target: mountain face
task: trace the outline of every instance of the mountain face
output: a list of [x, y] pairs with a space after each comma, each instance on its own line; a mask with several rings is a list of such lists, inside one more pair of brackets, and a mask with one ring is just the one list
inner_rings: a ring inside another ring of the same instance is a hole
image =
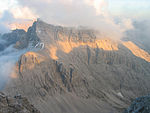
[[20, 29], [15, 29], [17, 30], [14, 30], [10, 33], [5, 34], [1, 36], [1, 40], [2, 42], [0, 44], [0, 51], [4, 50], [4, 49], [13, 44], [14, 44], [14, 47], [18, 49], [22, 49], [27, 47], [28, 45], [28, 41], [27, 34], [24, 30]]
[[131, 42], [115, 41], [111, 39], [106, 38], [100, 39], [97, 31], [86, 28], [71, 28], [49, 25], [39, 20], [36, 22], [34, 22], [33, 26], [28, 29], [28, 32], [21, 33], [21, 35], [17, 34], [20, 38], [16, 39], [14, 47], [18, 49], [27, 48], [33, 48], [22, 54], [11, 74], [13, 77], [7, 83], [7, 84], [3, 90], [6, 94], [13, 95], [18, 93], [27, 97], [31, 103], [35, 105], [42, 113], [110, 113], [117, 113], [121, 112], [128, 107], [132, 100], [140, 96], [147, 95], [150, 91], [150, 75], [150, 66], [149, 53], [140, 48]]
[[0, 92], [0, 113], [41, 113], [35, 108], [34, 107], [34, 106], [30, 104], [26, 98], [21, 96], [22, 95], [18, 95], [13, 98], [14, 97], [9, 97], [4, 94], [5, 93]]
[[124, 111], [124, 113], [149, 113], [150, 111], [150, 95], [148, 95], [146, 96], [140, 97], [135, 99], [129, 108]]

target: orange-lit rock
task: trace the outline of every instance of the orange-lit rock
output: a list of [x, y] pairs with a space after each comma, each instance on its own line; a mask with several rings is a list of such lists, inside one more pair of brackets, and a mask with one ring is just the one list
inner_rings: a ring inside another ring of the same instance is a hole
[[56, 54], [57, 52], [57, 47], [51, 45], [50, 47], [49, 45], [49, 49], [47, 50], [49, 50], [49, 54], [52, 59], [57, 60], [58, 58]]
[[27, 69], [25, 68], [30, 69], [34, 68], [35, 65], [40, 63], [45, 60], [44, 56], [41, 55], [37, 53], [33, 52], [28, 52], [22, 56], [21, 55], [21, 59], [19, 60], [21, 60], [21, 64], [18, 64], [19, 71], [22, 72], [24, 68], [25, 69]]
[[58, 43], [61, 47], [61, 48], [65, 53], [69, 53], [73, 48], [76, 48], [80, 46], [86, 46], [86, 45], [92, 48], [97, 48], [97, 47], [102, 49], [105, 50], [111, 51], [112, 50], [118, 50], [118, 44], [113, 42], [112, 41], [107, 39], [102, 39], [104, 40], [97, 40], [94, 42], [75, 42], [77, 43], [73, 42], [63, 41], [58, 41]]
[[80, 42], [66, 41], [68, 40], [64, 41], [59, 41], [57, 42], [58, 46], [53, 46], [55, 45], [48, 46], [49, 54], [50, 52], [50, 57], [55, 60], [59, 59], [58, 58], [57, 54], [56, 54], [58, 49], [59, 50], [60, 50], [68, 54], [69, 53], [75, 48], [77, 48], [81, 46], [88, 46], [92, 48], [97, 48], [97, 47], [107, 51], [113, 51], [111, 50], [117, 51], [118, 49], [118, 45], [117, 43], [112, 41], [108, 39], [100, 39], [102, 40], [97, 40], [93, 42]]
[[143, 59], [147, 61], [148, 62], [150, 62], [150, 54], [145, 51], [134, 44], [133, 42], [129, 41], [127, 42], [123, 42], [123, 45], [131, 51], [134, 55]]
[[[91, 31], [87, 30], [66, 28], [59, 26], [55, 26], [46, 24], [42, 22], [36, 22], [31, 29], [29, 34], [29, 39], [33, 39], [33, 42], [31, 41], [35, 48], [33, 52], [28, 52], [22, 56], [18, 62], [18, 73], [17, 79], [13, 79], [4, 90], [10, 94], [17, 94], [15, 93], [23, 94], [29, 98], [37, 107], [43, 113], [56, 112], [54, 113], [65, 112], [72, 113], [76, 112], [95, 113], [99, 113], [100, 111], [103, 113], [112, 113], [110, 112], [118, 113], [123, 112], [124, 108], [128, 107], [132, 99], [137, 97], [141, 95], [146, 95], [150, 90], [150, 69], [150, 63], [146, 62], [145, 60], [141, 60], [140, 54], [147, 55], [147, 59], [149, 55], [132, 43], [124, 43], [127, 47], [123, 46], [122, 41], [107, 39], [103, 36], [94, 35], [95, 33]], [[39, 44], [44, 44], [44, 48], [38, 48]], [[136, 55], [140, 50], [139, 57], [134, 56], [133, 53]], [[136, 53], [130, 51], [126, 48], [133, 49]], [[103, 37], [103, 39], [98, 37]]]
[[26, 32], [31, 25], [32, 27], [32, 25], [34, 21], [32, 20], [28, 20], [30, 21], [22, 21], [18, 22], [20, 21], [9, 24], [9, 27], [12, 29], [10, 30], [20, 29], [24, 29]]

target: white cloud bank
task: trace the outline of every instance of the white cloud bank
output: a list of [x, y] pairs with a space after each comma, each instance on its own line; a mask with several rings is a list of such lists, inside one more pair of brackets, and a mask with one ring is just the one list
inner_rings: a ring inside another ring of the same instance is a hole
[[132, 25], [132, 21], [129, 19], [124, 18], [120, 18], [118, 22], [117, 23], [113, 16], [109, 13], [108, 8], [108, 4], [106, 0], [27, 0], [18, 0], [18, 3], [23, 7], [25, 7], [34, 12], [34, 14], [35, 14], [43, 20], [51, 24], [54, 24], [66, 26], [86, 26], [99, 30], [101, 34], [104, 37], [106, 37], [118, 39], [123, 36], [123, 33], [125, 30], [133, 28]]
[[[107, 0], [12, 0], [15, 1], [15, 6], [8, 9], [11, 14], [12, 14], [14, 19], [18, 21], [18, 19], [24, 20], [28, 19], [30, 20], [34, 20], [39, 17], [40, 18], [45, 21], [51, 24], [54, 24], [66, 26], [87, 26], [99, 30], [102, 36], [116, 39], [120, 39], [124, 35], [124, 31], [134, 28], [132, 24], [133, 19], [129, 18], [126, 18], [121, 15], [121, 17], [117, 16], [118, 17], [115, 17], [111, 14], [110, 3], [116, 3], [116, 0], [115, 2]], [[0, 18], [0, 24], [2, 28], [3, 22]], [[2, 32], [1, 28], [0, 32]], [[120, 1], [122, 0], [117, 0]]]
[[[10, 46], [4, 50], [2, 51], [0, 51], [0, 90], [4, 87], [6, 82], [8, 81], [11, 76], [13, 69], [20, 56], [21, 55], [27, 51], [25, 50], [17, 50], [13, 48], [13, 45]], [[1, 43], [1, 39], [0, 41]]]

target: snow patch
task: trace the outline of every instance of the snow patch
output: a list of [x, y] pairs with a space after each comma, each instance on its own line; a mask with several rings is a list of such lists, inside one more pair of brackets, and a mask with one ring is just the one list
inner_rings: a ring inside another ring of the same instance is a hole
[[122, 99], [123, 97], [123, 96], [121, 92], [118, 92], [117, 95], [121, 97]]
[[35, 48], [38, 48], [43, 49], [45, 45], [43, 44], [45, 43], [37, 43], [35, 46]]

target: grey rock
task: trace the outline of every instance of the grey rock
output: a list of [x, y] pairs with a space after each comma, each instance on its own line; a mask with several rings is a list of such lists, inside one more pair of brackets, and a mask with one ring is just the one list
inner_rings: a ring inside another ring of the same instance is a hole
[[3, 34], [1, 37], [1, 39], [5, 41], [5, 46], [4, 44], [5, 48], [13, 44], [15, 48], [20, 49], [26, 48], [28, 45], [28, 40], [27, 33], [23, 30], [19, 29], [15, 29], [17, 30], [14, 30], [10, 33]]
[[12, 97], [6, 96], [4, 93], [0, 92], [0, 113], [40, 113], [34, 106], [30, 104], [26, 98], [24, 97], [18, 96], [20, 97], [16, 96], [14, 98]]
[[[30, 102], [36, 106], [42, 113], [86, 113], [119, 113], [123, 111], [131, 102], [135, 97], [137, 97], [148, 94], [150, 91], [150, 75], [150, 63], [140, 58], [135, 56], [124, 46], [118, 42], [118, 50], [106, 50], [98, 47], [98, 45], [94, 45], [95, 48], [85, 45], [74, 47], [73, 46], [74, 43], [91, 43], [95, 44], [97, 36], [95, 30], [91, 30], [87, 28], [70, 28], [58, 26], [50, 25], [39, 20], [34, 23], [32, 27], [30, 27], [27, 34], [29, 38], [28, 39], [32, 42], [33, 46], [40, 42], [45, 44], [45, 48], [41, 50], [30, 52], [28, 52], [20, 57], [19, 61], [16, 65], [17, 71], [17, 78], [10, 81], [6, 86], [4, 90], [6, 93], [11, 95], [17, 92], [21, 94], [26, 96]], [[57, 47], [56, 55], [58, 58], [57, 60], [52, 58], [49, 51], [50, 50], [50, 46]], [[68, 53], [64, 51], [58, 41], [67, 41], [67, 44], [63, 47], [72, 47]], [[101, 44], [108, 49], [107, 45], [110, 41], [106, 39]], [[111, 48], [115, 42], [112, 41]]]

